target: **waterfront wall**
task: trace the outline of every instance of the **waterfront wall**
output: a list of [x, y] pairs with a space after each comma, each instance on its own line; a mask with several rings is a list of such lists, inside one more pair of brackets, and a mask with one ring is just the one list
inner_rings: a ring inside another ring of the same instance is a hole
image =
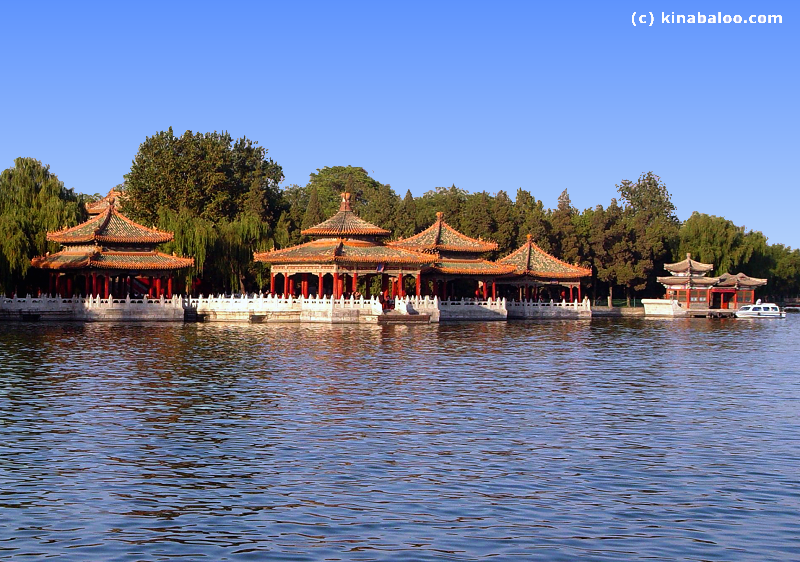
[[510, 301], [506, 303], [509, 319], [544, 318], [591, 318], [592, 314], [591, 304], [587, 297], [582, 301], [576, 300], [572, 302], [563, 301], [559, 302], [552, 301], [546, 302], [540, 302], [532, 300]]
[[47, 295], [36, 297], [29, 296], [23, 297], [0, 297], [0, 318], [8, 320], [20, 319], [39, 320], [119, 321], [127, 322], [144, 321], [157, 321], [180, 322], [184, 321], [183, 297], [177, 296], [168, 299], [163, 297], [157, 299], [128, 297], [124, 298], [76, 297], [68, 298]]
[[127, 297], [123, 299], [91, 297], [64, 298], [56, 296], [0, 298], [0, 319], [16, 320], [145, 321], [185, 321], [262, 322], [376, 323], [391, 321], [421, 321], [428, 322], [472, 320], [484, 321], [533, 318], [577, 318], [592, 317], [588, 300], [573, 303], [561, 302], [508, 301], [504, 299], [475, 299], [441, 300], [437, 297], [406, 296], [395, 300], [394, 309], [386, 312], [378, 298], [287, 297], [260, 294], [256, 295], [180, 297], [154, 299]]

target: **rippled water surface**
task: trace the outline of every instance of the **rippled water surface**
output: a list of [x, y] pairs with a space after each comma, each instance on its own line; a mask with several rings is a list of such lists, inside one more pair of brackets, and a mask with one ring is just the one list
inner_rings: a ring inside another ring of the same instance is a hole
[[740, 561], [797, 560], [800, 556], [800, 315], [781, 320], [617, 320], [370, 327], [356, 326], [181, 324], [177, 325], [0, 323], [0, 559], [124, 560], [689, 560]]

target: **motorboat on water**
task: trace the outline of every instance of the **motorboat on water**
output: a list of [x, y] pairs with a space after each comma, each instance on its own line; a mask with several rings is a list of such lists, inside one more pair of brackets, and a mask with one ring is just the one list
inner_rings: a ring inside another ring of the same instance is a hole
[[775, 303], [762, 303], [759, 299], [755, 304], [743, 306], [736, 311], [735, 316], [738, 318], [785, 318], [786, 313]]

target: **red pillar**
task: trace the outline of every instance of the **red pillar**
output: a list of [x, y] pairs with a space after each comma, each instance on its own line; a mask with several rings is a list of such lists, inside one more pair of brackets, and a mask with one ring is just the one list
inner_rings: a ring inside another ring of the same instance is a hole
[[271, 271], [270, 276], [270, 294], [274, 295], [275, 291], [275, 275]]
[[416, 294], [418, 297], [422, 296], [421, 291], [422, 288], [421, 273], [416, 274]]
[[323, 288], [324, 274], [319, 272], [318, 277], [318, 287], [317, 296], [319, 297], [323, 296], [324, 293]]
[[573, 302], [573, 287], [571, 284], [569, 288], [570, 290], [570, 302]]
[[531, 298], [531, 289], [530, 285], [526, 285], [525, 288], [525, 300], [529, 301]]
[[581, 292], [581, 288], [580, 283], [577, 287], [578, 293], [578, 300], [581, 301], [582, 301]]
[[488, 300], [488, 286], [485, 280], [483, 283], [483, 300]]
[[389, 279], [387, 275], [382, 273], [381, 276], [381, 294], [385, 296], [388, 289], [388, 283]]
[[340, 296], [340, 281], [339, 274], [338, 272], [334, 272], [333, 277], [333, 298], [338, 299]]
[[294, 296], [295, 292], [295, 281], [294, 276], [289, 276], [288, 281], [288, 293], [290, 296]]
[[92, 276], [92, 289], [91, 293], [94, 297], [97, 293], [97, 275], [94, 271], [91, 276]]
[[168, 298], [172, 298], [173, 294], [173, 279], [171, 276], [168, 278], [167, 287], [167, 296]]
[[308, 282], [309, 274], [307, 273], [303, 273], [302, 276], [301, 287], [302, 293], [304, 298], [308, 298], [309, 294], [309, 280]]
[[492, 300], [496, 300], [497, 299], [496, 292], [496, 283], [493, 279], [492, 284]]
[[358, 276], [357, 272], [353, 272], [352, 277], [352, 289], [351, 291], [354, 295], [357, 291], [357, 284]]

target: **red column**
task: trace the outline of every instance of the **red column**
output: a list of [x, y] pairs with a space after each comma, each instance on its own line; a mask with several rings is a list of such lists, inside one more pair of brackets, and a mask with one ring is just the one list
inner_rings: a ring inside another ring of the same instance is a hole
[[570, 302], [573, 302], [573, 287], [571, 284], [569, 288], [570, 296]]
[[531, 289], [530, 285], [526, 285], [525, 288], [525, 300], [528, 300], [528, 302], [531, 298]]
[[308, 298], [309, 294], [309, 283], [308, 279], [309, 277], [308, 273], [303, 273], [302, 275], [301, 288], [304, 298]]
[[483, 300], [488, 300], [488, 286], [485, 280], [483, 283]]
[[388, 283], [389, 279], [387, 275], [385, 274], [381, 274], [381, 294], [385, 296], [388, 288]]
[[318, 277], [318, 287], [317, 296], [319, 297], [323, 296], [324, 293], [323, 288], [324, 274], [319, 272]]
[[94, 297], [97, 293], [97, 275], [94, 271], [92, 274], [92, 291], [91, 293]]
[[416, 294], [418, 297], [422, 296], [422, 290], [421, 273], [416, 274]]
[[404, 297], [405, 295], [403, 277], [404, 277], [402, 273], [400, 273], [397, 280], [398, 288], [397, 292], [399, 297]]
[[173, 294], [173, 280], [171, 276], [168, 278], [167, 285], [167, 296], [168, 298], [172, 298]]
[[288, 293], [290, 296], [294, 296], [295, 292], [295, 281], [294, 276], [289, 276], [288, 285]]
[[340, 281], [339, 274], [338, 272], [334, 272], [333, 277], [333, 298], [338, 299], [340, 295]]
[[357, 290], [357, 282], [358, 276], [357, 272], [353, 272], [352, 277], [352, 288], [351, 292], [354, 294]]
[[577, 287], [578, 293], [578, 300], [581, 301], [582, 301], [581, 292], [581, 288], [580, 283]]
[[688, 289], [686, 289], [686, 308], [689, 309], [690, 307], [690, 290]]
[[496, 283], [493, 279], [492, 286], [492, 299], [495, 300], [497, 299], [496, 292]]
[[274, 294], [275, 292], [275, 275], [271, 271], [270, 276], [270, 294]]

